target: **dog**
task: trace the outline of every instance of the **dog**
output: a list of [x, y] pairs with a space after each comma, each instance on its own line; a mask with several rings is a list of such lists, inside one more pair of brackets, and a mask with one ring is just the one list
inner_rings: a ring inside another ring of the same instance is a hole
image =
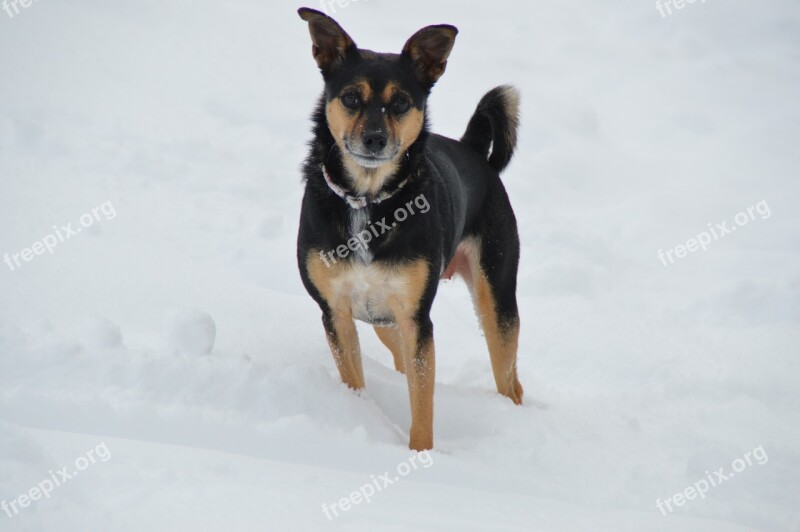
[[335, 20], [320, 11], [302, 7], [297, 13], [309, 26], [313, 56], [323, 76], [324, 91], [312, 116], [314, 136], [303, 168], [305, 187], [298, 234], [297, 261], [304, 286], [320, 308], [326, 338], [342, 380], [350, 389], [361, 390], [365, 385], [355, 319], [372, 325], [381, 341], [391, 351], [396, 369], [407, 376], [411, 406], [410, 449], [420, 451], [433, 448], [434, 344], [430, 312], [439, 281], [459, 274], [469, 287], [486, 341], [498, 392], [520, 405], [524, 393], [517, 374], [517, 354], [520, 323], [516, 295], [516, 288], [520, 246], [516, 219], [499, 174], [511, 160], [516, 145], [519, 116], [519, 92], [511, 86], [499, 86], [482, 97], [460, 141], [429, 133], [426, 104], [432, 88], [445, 70], [458, 30], [452, 25], [433, 25], [419, 30], [406, 42], [400, 54], [378, 53], [360, 48]]

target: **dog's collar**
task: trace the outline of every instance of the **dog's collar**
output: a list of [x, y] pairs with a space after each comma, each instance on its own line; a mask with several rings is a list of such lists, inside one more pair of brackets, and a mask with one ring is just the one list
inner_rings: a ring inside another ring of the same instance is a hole
[[324, 163], [321, 167], [324, 178], [328, 186], [335, 194], [341, 198], [353, 209], [361, 209], [365, 207], [369, 204], [378, 204], [392, 197], [406, 186], [410, 178], [403, 179], [393, 191], [383, 191], [374, 197], [362, 196], [354, 196], [347, 193], [347, 191], [332, 181]]

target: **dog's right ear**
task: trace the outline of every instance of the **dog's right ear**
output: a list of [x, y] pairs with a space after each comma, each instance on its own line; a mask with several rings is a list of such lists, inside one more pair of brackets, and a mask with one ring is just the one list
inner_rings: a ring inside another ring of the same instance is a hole
[[357, 49], [352, 39], [334, 19], [319, 11], [308, 8], [299, 8], [298, 13], [302, 19], [308, 22], [312, 43], [312, 54], [324, 76], [328, 76], [340, 66], [349, 51]]

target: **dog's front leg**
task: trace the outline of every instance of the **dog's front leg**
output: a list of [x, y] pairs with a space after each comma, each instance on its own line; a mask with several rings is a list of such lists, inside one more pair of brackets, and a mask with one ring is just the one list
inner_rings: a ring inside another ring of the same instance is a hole
[[413, 450], [420, 451], [431, 449], [433, 445], [433, 404], [435, 380], [435, 351], [433, 337], [433, 325], [428, 315], [423, 318], [408, 316], [397, 319], [398, 330], [401, 340], [403, 361], [408, 383], [412, 422], [411, 426], [409, 447]]
[[433, 328], [430, 319], [426, 318], [424, 324], [419, 324], [411, 319], [400, 325], [402, 331], [404, 348], [403, 356], [408, 382], [412, 418], [409, 447], [413, 450], [421, 451], [433, 448], [433, 404], [435, 380], [435, 352], [432, 332]]
[[351, 388], [356, 390], [364, 388], [365, 384], [362, 365], [359, 340], [350, 305], [343, 301], [331, 309], [323, 312], [323, 324], [326, 332], [326, 336], [335, 362], [344, 383]]
[[421, 451], [433, 448], [433, 404], [435, 377], [435, 353], [433, 337], [433, 325], [429, 315], [438, 278], [431, 275], [431, 264], [421, 260], [413, 263], [400, 270], [398, 274], [404, 281], [405, 289], [394, 294], [387, 302], [397, 326], [396, 335], [402, 354], [402, 360], [408, 383], [412, 420], [411, 425], [409, 447], [413, 450]]

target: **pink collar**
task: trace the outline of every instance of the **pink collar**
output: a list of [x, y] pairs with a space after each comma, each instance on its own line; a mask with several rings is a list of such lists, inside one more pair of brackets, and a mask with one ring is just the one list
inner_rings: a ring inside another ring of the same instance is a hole
[[390, 198], [405, 187], [409, 180], [409, 177], [404, 180], [391, 192], [384, 191], [380, 193], [374, 198], [370, 198], [366, 196], [353, 196], [347, 193], [344, 189], [333, 182], [324, 164], [321, 166], [323, 175], [328, 186], [335, 194], [347, 202], [350, 207], [357, 210], [365, 207], [369, 204], [378, 204]]

